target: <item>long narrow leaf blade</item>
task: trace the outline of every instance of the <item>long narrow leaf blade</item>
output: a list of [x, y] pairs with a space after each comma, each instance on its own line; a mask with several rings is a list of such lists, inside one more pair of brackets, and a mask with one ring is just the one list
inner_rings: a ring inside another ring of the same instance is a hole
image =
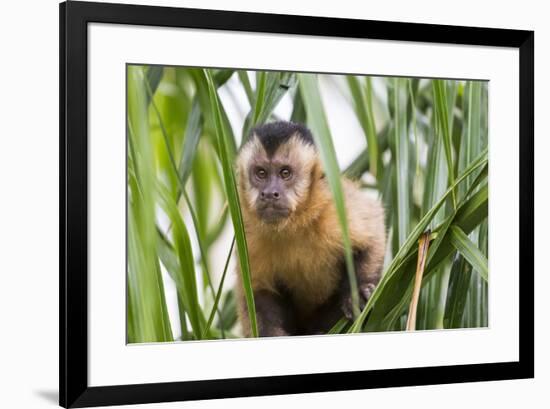
[[258, 337], [258, 331], [254, 298], [251, 280], [248, 251], [244, 226], [233, 167], [234, 159], [227, 142], [227, 137], [224, 130], [218, 97], [215, 85], [209, 70], [205, 70], [206, 80], [207, 79], [210, 102], [215, 122], [216, 130], [216, 134], [223, 171], [226, 191], [230, 211], [234, 227], [241, 272], [250, 324], [252, 335]]
[[348, 75], [347, 80], [352, 97], [356, 114], [367, 140], [367, 147], [369, 158], [370, 171], [375, 177], [377, 176], [378, 162], [378, 147], [376, 131], [374, 121], [374, 117], [372, 109], [372, 103], [370, 93], [372, 93], [371, 78], [366, 77], [365, 92], [363, 91], [363, 87], [360, 81], [356, 76]]
[[394, 228], [394, 234], [397, 236], [399, 247], [403, 245], [410, 231], [410, 195], [409, 168], [409, 142], [406, 117], [407, 95], [407, 79], [399, 78], [392, 79], [393, 85], [393, 106], [395, 119], [393, 140], [395, 157], [393, 161], [396, 169], [394, 185], [396, 190], [397, 206], [396, 212], [397, 218]]
[[486, 281], [488, 281], [488, 263], [487, 259], [462, 230], [456, 226], [451, 226], [451, 241], [453, 245], [464, 257], [481, 276]]
[[355, 314], [359, 312], [357, 285], [352, 253], [351, 242], [349, 235], [349, 228], [346, 213], [344, 194], [341, 182], [340, 170], [338, 164], [327, 120], [324, 111], [316, 77], [310, 74], [299, 74], [299, 82], [303, 100], [304, 100], [307, 117], [311, 119], [309, 123], [324, 166], [325, 173], [332, 193], [340, 224], [342, 230], [346, 267], [350, 284], [353, 305]]
[[[452, 150], [452, 139], [449, 116], [449, 111], [446, 94], [445, 81], [443, 80], [433, 80], [434, 93], [435, 99], [435, 111], [439, 122], [444, 143], [445, 151], [447, 162], [449, 184], [453, 184], [455, 177]], [[454, 207], [456, 208], [456, 195], [454, 189], [452, 194]]]
[[195, 268], [194, 267], [194, 260], [190, 238], [186, 227], [181, 217], [179, 210], [172, 199], [170, 194], [161, 184], [157, 185], [160, 201], [159, 203], [172, 222], [172, 234], [174, 238], [174, 246], [177, 256], [180, 269], [178, 274], [175, 278], [176, 286], [184, 290], [186, 307], [195, 335], [199, 338], [203, 332], [204, 324], [203, 326], [204, 319], [198, 298]]
[[128, 310], [129, 328], [129, 342], [160, 342], [173, 340], [166, 307], [162, 280], [156, 250], [155, 203], [155, 184], [154, 155], [147, 120], [148, 101], [146, 91], [146, 75], [143, 67], [131, 65], [128, 68], [128, 140], [130, 159], [133, 169], [129, 169], [128, 194], [128, 281]]

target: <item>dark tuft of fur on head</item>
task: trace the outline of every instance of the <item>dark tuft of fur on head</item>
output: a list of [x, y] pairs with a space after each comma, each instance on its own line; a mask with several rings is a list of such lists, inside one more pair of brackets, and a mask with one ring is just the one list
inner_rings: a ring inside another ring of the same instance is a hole
[[283, 121], [277, 121], [257, 126], [251, 130], [250, 136], [256, 134], [269, 156], [272, 156], [280, 146], [287, 142], [291, 136], [296, 135], [301, 139], [308, 144], [314, 145], [313, 137], [309, 129], [305, 126], [298, 123]]

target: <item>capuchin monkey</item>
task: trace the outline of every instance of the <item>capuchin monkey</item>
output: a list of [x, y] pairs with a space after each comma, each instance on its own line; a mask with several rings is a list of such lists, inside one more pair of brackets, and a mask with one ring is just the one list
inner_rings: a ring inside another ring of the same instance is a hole
[[[324, 334], [343, 316], [352, 319], [352, 305], [350, 287], [345, 265], [342, 233], [333, 200], [311, 132], [302, 124], [280, 121], [258, 126], [251, 131], [248, 141], [241, 148], [237, 162], [238, 186], [247, 240], [259, 335], [264, 337], [315, 334]], [[369, 197], [351, 181], [342, 176], [342, 182], [354, 259], [361, 309], [372, 294], [380, 278], [385, 250], [384, 210], [379, 202]], [[236, 288], [239, 301], [239, 315], [245, 336], [251, 335], [249, 318], [240, 275]]]

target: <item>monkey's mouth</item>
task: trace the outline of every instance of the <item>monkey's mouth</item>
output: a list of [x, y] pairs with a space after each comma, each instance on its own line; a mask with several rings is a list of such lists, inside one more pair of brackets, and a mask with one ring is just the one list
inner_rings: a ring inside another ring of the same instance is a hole
[[258, 206], [257, 211], [258, 215], [264, 222], [269, 223], [276, 223], [286, 218], [290, 215], [290, 209], [286, 207], [281, 206], [277, 206], [270, 204], [266, 205]]

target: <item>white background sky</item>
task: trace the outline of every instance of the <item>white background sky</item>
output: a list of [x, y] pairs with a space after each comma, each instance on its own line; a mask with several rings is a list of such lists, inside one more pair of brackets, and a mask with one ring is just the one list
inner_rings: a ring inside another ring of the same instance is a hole
[[[1, 383], [0, 406], [7, 408], [35, 408], [56, 407], [58, 374], [58, 135], [58, 23], [57, 0], [28, 0], [24, 2], [4, 2], [1, 7], [3, 19], [0, 30], [2, 40], [0, 73], [3, 80], [0, 108], [2, 123], [0, 146], [0, 275], [2, 279], [0, 286], [0, 377]], [[273, 408], [301, 406], [312, 407], [400, 407], [445, 408], [482, 407], [514, 408], [518, 407], [543, 408], [548, 406], [547, 386], [550, 382], [550, 354], [546, 347], [550, 342], [550, 331], [547, 324], [550, 299], [546, 294], [550, 285], [546, 258], [548, 239], [550, 197], [547, 180], [550, 170], [547, 154], [550, 150], [547, 93], [550, 88], [550, 57], [550, 29], [545, 2], [530, 0], [519, 2], [466, 0], [451, 3], [432, 0], [371, 2], [303, 0], [283, 0], [260, 2], [249, 0], [171, 0], [148, 0], [141, 3], [164, 5], [347, 17], [355, 18], [530, 29], [536, 29], [536, 131], [536, 261], [537, 355], [536, 380], [528, 380], [299, 395], [136, 406], [146, 408]]]

